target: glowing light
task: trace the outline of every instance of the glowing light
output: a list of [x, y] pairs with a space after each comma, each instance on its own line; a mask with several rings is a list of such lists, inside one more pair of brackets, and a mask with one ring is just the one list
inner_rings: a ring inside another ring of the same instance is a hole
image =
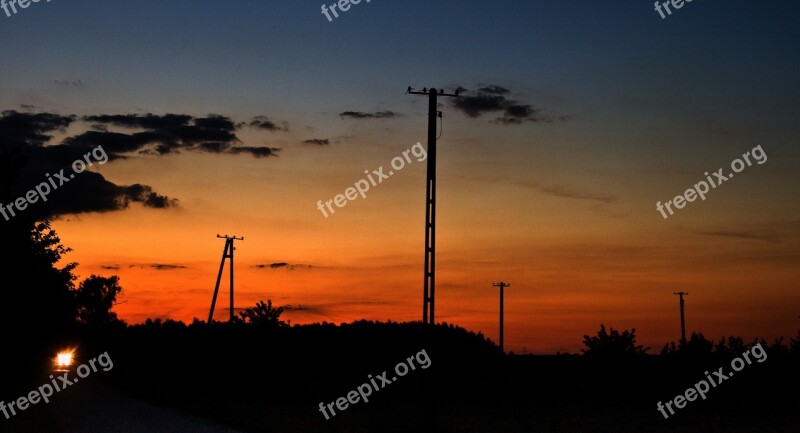
[[62, 369], [69, 368], [73, 363], [73, 355], [74, 351], [65, 351], [58, 353], [56, 357], [55, 362], [57, 368]]

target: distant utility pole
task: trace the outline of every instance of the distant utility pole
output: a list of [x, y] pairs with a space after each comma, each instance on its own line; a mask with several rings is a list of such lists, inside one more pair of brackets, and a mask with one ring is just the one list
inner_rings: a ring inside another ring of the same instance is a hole
[[244, 240], [243, 237], [230, 236], [226, 235], [223, 236], [217, 235], [217, 238], [221, 238], [226, 240], [218, 275], [212, 300], [208, 321], [208, 324], [212, 322], [216, 302], [218, 294], [226, 257], [230, 259], [230, 321], [233, 322], [234, 318], [234, 240]]
[[438, 110], [437, 96], [459, 97], [458, 92], [452, 94], [445, 93], [443, 89], [425, 88], [421, 91], [415, 90], [409, 85], [406, 94], [428, 95], [429, 102], [428, 123], [427, 175], [426, 192], [425, 250], [423, 308], [423, 323], [434, 324], [435, 296], [435, 228], [436, 186], [436, 142], [437, 138], [436, 129], [436, 119], [442, 115]]
[[492, 286], [500, 288], [500, 307], [499, 338], [499, 343], [500, 349], [504, 352], [504, 287], [510, 287], [510, 284], [503, 282], [498, 283], [494, 283]]
[[674, 292], [675, 295], [679, 295], [680, 299], [680, 307], [681, 329], [681, 345], [682, 347], [686, 345], [685, 320], [684, 319], [684, 296], [689, 294], [686, 292]]

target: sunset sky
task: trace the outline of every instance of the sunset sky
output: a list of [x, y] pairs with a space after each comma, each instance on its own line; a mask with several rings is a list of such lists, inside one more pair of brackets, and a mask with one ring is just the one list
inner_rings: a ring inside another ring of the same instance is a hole
[[[48, 136], [37, 155], [47, 159], [61, 148], [102, 145], [113, 160], [79, 176], [111, 186], [109, 197], [123, 198], [128, 185], [145, 185], [153, 195], [110, 206], [87, 191], [63, 189], [64, 197], [82, 197], [81, 204], [60, 209], [53, 222], [81, 278], [94, 274], [119, 275], [125, 293], [115, 311], [130, 324], [154, 318], [206, 319], [224, 243], [216, 234], [245, 236], [236, 249], [236, 305], [244, 308], [262, 299], [293, 307], [283, 315], [291, 324], [361, 320], [421, 321], [424, 241], [425, 162], [417, 159], [327, 218], [317, 208], [317, 200], [328, 201], [380, 166], [389, 172], [391, 159], [427, 138], [427, 98], [405, 93], [407, 87], [466, 88], [462, 99], [441, 98], [442, 132], [438, 145], [437, 319], [497, 338], [498, 294], [492, 283], [506, 280], [506, 350], [534, 353], [579, 352], [583, 336], [606, 326], [637, 329], [640, 342], [655, 351], [680, 337], [677, 291], [686, 291], [687, 329], [717, 340], [724, 335], [767, 338], [796, 335], [800, 322], [800, 161], [798, 157], [800, 85], [800, 32], [797, 1], [692, 1], [662, 20], [650, 1], [363, 1], [329, 23], [317, 1], [54, 1], [33, 3], [9, 17], [0, 10], [0, 105], [5, 117], [48, 113], [69, 119], [66, 124], [38, 130]], [[760, 144], [767, 162], [754, 164], [665, 220], [655, 208], [703, 180]], [[41, 160], [30, 166], [29, 179], [42, 180], [56, 162]], [[201, 137], [168, 142], [164, 135], [188, 126]], [[228, 284], [224, 278], [216, 318], [226, 318]]]

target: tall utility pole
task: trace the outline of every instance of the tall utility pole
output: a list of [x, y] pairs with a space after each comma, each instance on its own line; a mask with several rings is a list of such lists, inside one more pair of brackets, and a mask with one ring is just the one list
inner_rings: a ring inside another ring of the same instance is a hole
[[684, 295], [688, 295], [688, 292], [674, 292], [675, 295], [679, 295], [680, 299], [680, 307], [681, 329], [681, 347], [684, 347], [686, 344], [685, 323], [684, 316]]
[[226, 240], [218, 275], [212, 300], [208, 321], [208, 324], [212, 322], [214, 312], [222, 275], [226, 258], [230, 258], [230, 321], [234, 321], [234, 240], [244, 240], [243, 237], [230, 236], [226, 235], [223, 236], [217, 235], [217, 238], [221, 238]]
[[406, 94], [428, 95], [429, 100], [428, 123], [427, 175], [426, 190], [425, 250], [424, 269], [423, 324], [434, 324], [435, 296], [435, 223], [436, 191], [436, 119], [442, 115], [438, 110], [437, 96], [459, 97], [458, 92], [453, 94], [445, 93], [443, 89], [425, 88], [420, 91], [408, 87]]
[[503, 282], [498, 283], [494, 283], [493, 286], [500, 288], [500, 310], [499, 333], [499, 345], [502, 353], [504, 350], [504, 287], [510, 287], [510, 284]]

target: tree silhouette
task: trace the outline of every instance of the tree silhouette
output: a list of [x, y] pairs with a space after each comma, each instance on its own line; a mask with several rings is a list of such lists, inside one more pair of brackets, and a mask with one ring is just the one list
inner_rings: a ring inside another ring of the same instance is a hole
[[797, 338], [791, 338], [790, 341], [789, 346], [792, 353], [796, 354], [800, 354], [800, 330], [798, 330]]
[[702, 357], [710, 355], [714, 347], [713, 341], [709, 340], [701, 333], [697, 333], [693, 332], [689, 340], [684, 347], [678, 349], [689, 355], [694, 356]]
[[678, 347], [674, 341], [672, 341], [668, 343], [661, 349], [660, 355], [665, 356], [671, 356], [676, 354], [680, 351]]
[[588, 348], [583, 350], [585, 356], [601, 358], [613, 358], [628, 357], [645, 354], [648, 349], [636, 344], [635, 328], [629, 330], [625, 330], [621, 333], [611, 327], [608, 333], [605, 327], [602, 323], [600, 330], [596, 336], [584, 335], [584, 339], [583, 344]]
[[[56, 266], [70, 249], [63, 246], [49, 222], [36, 206], [12, 215], [8, 212], [7, 219], [0, 216], [0, 236], [6, 253], [0, 267], [4, 279], [2, 289], [3, 302], [6, 307], [0, 317], [0, 325], [7, 329], [25, 324], [29, 334], [23, 339], [29, 341], [49, 336], [72, 322], [75, 316], [75, 307], [71, 300], [71, 291], [75, 277], [72, 272], [77, 264], [69, 263], [60, 267]], [[16, 199], [20, 171], [28, 162], [24, 152], [19, 148], [9, 146], [0, 151], [0, 203], [10, 203]]]
[[4, 248], [12, 252], [4, 261], [4, 275], [8, 278], [3, 295], [11, 308], [4, 312], [2, 321], [7, 321], [14, 327], [24, 323], [36, 338], [49, 336], [74, 322], [76, 310], [71, 291], [74, 286], [75, 277], [72, 273], [77, 263], [68, 263], [62, 267], [56, 266], [70, 249], [63, 246], [49, 221], [32, 222], [21, 219], [4, 224], [0, 233], [4, 241]]
[[[36, 374], [37, 362], [68, 334], [75, 323], [76, 309], [73, 296], [75, 263], [65, 263], [61, 260], [70, 250], [62, 245], [59, 238], [44, 215], [34, 206], [7, 218], [0, 216], [0, 235], [5, 253], [0, 265], [3, 280], [0, 291], [4, 308], [0, 318], [0, 328], [15, 331], [4, 334], [4, 356], [0, 356], [0, 369], [16, 373], [0, 378], [0, 389], [5, 389], [10, 383]], [[19, 176], [19, 170], [27, 161], [16, 149], [5, 149], [0, 152], [0, 203], [10, 203], [18, 198], [15, 189]]]
[[116, 314], [111, 311], [115, 303], [118, 294], [122, 293], [122, 287], [119, 286], [119, 279], [117, 276], [105, 277], [92, 275], [79, 284], [78, 288], [74, 293], [76, 303], [78, 307], [78, 317], [81, 322], [92, 327], [102, 327], [119, 321]]
[[247, 308], [243, 311], [239, 313], [241, 317], [242, 321], [255, 325], [260, 326], [280, 327], [285, 326], [285, 322], [279, 320], [280, 315], [285, 311], [282, 307], [273, 308], [271, 300], [268, 300], [266, 304], [262, 299], [253, 308]]
[[731, 336], [726, 339], [724, 336], [720, 341], [715, 347], [715, 353], [725, 355], [733, 356], [737, 356], [746, 350], [746, 345], [741, 337], [737, 336]]
[[713, 341], [708, 339], [701, 333], [693, 332], [685, 345], [677, 345], [674, 341], [667, 344], [661, 352], [661, 355], [672, 356], [687, 357], [691, 359], [705, 359], [711, 356], [714, 351], [715, 345]]

